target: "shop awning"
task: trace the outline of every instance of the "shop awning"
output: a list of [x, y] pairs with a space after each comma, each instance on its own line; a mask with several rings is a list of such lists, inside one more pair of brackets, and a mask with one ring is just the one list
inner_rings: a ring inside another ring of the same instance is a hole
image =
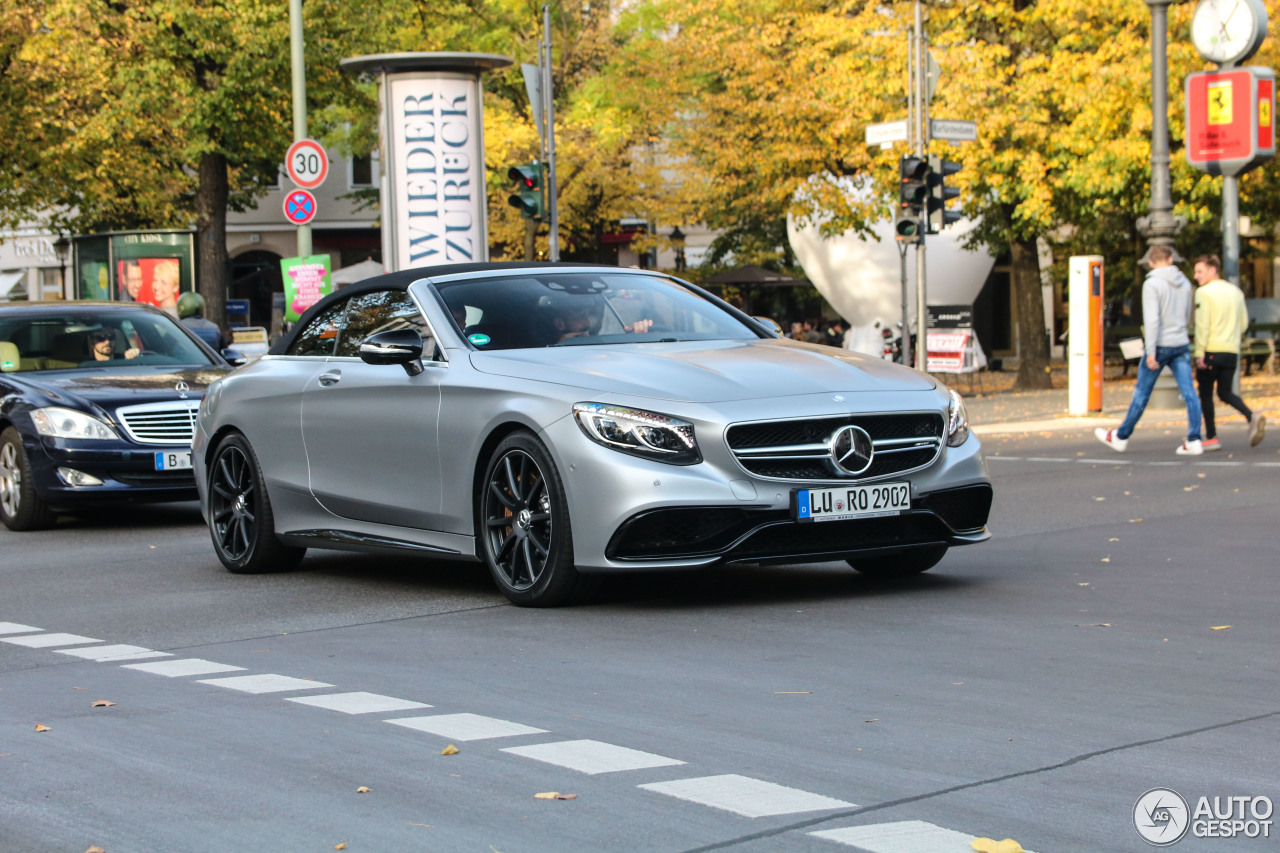
[[26, 298], [26, 293], [23, 281], [27, 274], [27, 270], [17, 270], [15, 271], [0, 271], [0, 299]]

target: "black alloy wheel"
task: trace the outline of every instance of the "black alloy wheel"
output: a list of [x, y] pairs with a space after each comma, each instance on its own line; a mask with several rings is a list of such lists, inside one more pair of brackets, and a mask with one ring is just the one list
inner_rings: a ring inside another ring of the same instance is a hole
[[930, 569], [943, 559], [948, 550], [947, 545], [934, 545], [916, 548], [897, 554], [887, 556], [852, 558], [847, 561], [849, 565], [860, 573], [873, 577], [886, 579], [907, 577], [922, 573]]
[[262, 573], [295, 568], [306, 549], [285, 546], [275, 536], [273, 515], [259, 464], [248, 442], [240, 434], [232, 434], [220, 442], [211, 460], [209, 469], [206, 513], [215, 550], [220, 560], [229, 571], [236, 573]]
[[562, 482], [547, 451], [532, 434], [521, 431], [506, 437], [494, 451], [487, 466], [480, 498], [479, 534], [485, 558], [495, 582], [512, 603], [523, 606], [558, 606], [584, 601], [596, 588], [598, 579], [581, 574], [574, 566], [569, 516]]
[[28, 531], [49, 528], [56, 522], [56, 515], [36, 493], [30, 465], [20, 434], [14, 427], [7, 427], [0, 435], [0, 519], [7, 528], [14, 531]]

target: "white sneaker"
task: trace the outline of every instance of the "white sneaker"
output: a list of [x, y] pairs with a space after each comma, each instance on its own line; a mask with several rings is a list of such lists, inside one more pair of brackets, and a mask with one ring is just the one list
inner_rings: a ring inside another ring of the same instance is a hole
[[1120, 439], [1116, 434], [1115, 430], [1100, 428], [1095, 428], [1095, 437], [1104, 444], [1109, 446], [1118, 452], [1124, 452], [1127, 447], [1127, 439]]
[[1200, 439], [1193, 441], [1185, 441], [1174, 451], [1178, 455], [1202, 455], [1204, 451]]
[[1266, 420], [1265, 416], [1260, 414], [1255, 413], [1249, 422], [1250, 447], [1255, 447], [1263, 440], [1265, 432]]

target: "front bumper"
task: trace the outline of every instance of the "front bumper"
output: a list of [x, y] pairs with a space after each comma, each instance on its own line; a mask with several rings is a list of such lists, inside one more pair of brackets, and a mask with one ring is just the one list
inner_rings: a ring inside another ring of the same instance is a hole
[[[94, 441], [58, 439], [41, 436], [35, 438], [23, 435], [24, 444], [31, 467], [36, 493], [54, 509], [66, 509], [118, 501], [153, 502], [194, 500], [197, 496], [193, 470], [156, 471], [155, 452], [161, 451], [186, 453], [190, 448], [182, 446], [141, 446], [119, 441]], [[58, 474], [58, 468], [67, 468], [82, 472], [103, 481], [101, 486], [74, 486], [67, 484]]]
[[[700, 418], [699, 406], [684, 406], [675, 414], [695, 424], [704, 458], [697, 465], [673, 466], [621, 454], [585, 440], [572, 417], [555, 422], [543, 432], [564, 482], [570, 507], [575, 562], [580, 570], [599, 572], [696, 567], [724, 563], [846, 559], [856, 554], [885, 554], [936, 544], [961, 545], [984, 541], [990, 536], [986, 526], [991, 500], [991, 482], [978, 438], [973, 435], [957, 447], [943, 446], [934, 461], [921, 468], [879, 478], [875, 482], [910, 482], [911, 510], [898, 516], [842, 521], [802, 523], [791, 519], [792, 489], [837, 486], [837, 482], [767, 478], [754, 475], [736, 462], [723, 439], [724, 425], [758, 419], [758, 409], [749, 404], [720, 406], [715, 418]], [[788, 400], [791, 417], [831, 415], [830, 397], [812, 401]], [[928, 407], [917, 393], [880, 401], [884, 411], [928, 411]]]

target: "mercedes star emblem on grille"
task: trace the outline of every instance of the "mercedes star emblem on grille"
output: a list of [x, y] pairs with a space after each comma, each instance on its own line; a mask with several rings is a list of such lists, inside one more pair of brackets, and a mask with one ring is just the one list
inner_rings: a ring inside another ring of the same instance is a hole
[[184, 381], [178, 381], [175, 386], [175, 390], [181, 399], [186, 399], [187, 395], [190, 390], [189, 385]]
[[832, 460], [839, 471], [852, 475], [861, 474], [870, 467], [874, 454], [873, 443], [868, 433], [857, 425], [848, 425], [839, 429], [832, 437], [830, 444]]

